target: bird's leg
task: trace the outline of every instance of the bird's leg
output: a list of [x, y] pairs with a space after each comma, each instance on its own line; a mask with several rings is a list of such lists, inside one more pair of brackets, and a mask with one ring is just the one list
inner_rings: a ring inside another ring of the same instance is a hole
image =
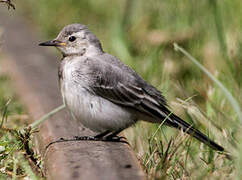
[[106, 131], [105, 131], [101, 133], [96, 135], [97, 136], [75, 136], [74, 138], [77, 140], [87, 140], [91, 141], [89, 140], [94, 141], [109, 141], [118, 142], [122, 140], [123, 139], [127, 139], [124, 137], [120, 137], [116, 135], [119, 134], [123, 129], [120, 130], [114, 132]]
[[106, 141], [113, 141], [118, 142], [122, 140], [123, 139], [127, 140], [125, 139], [127, 138], [120, 136], [122, 137], [116, 135], [119, 134], [123, 129], [116, 131], [105, 137], [104, 138], [103, 140]]
[[95, 137], [91, 136], [74, 136], [74, 140], [81, 141], [83, 141], [88, 140], [86, 141], [96, 140]]
[[109, 131], [105, 131], [102, 133], [98, 134], [95, 136], [94, 137], [94, 138], [101, 139], [109, 133], [111, 132]]
[[98, 141], [102, 141], [105, 135], [108, 135], [106, 134], [110, 133], [110, 131], [105, 131], [101, 133], [96, 135], [97, 136], [75, 136], [73, 137], [77, 140], [88, 140], [91, 141], [89, 140]]

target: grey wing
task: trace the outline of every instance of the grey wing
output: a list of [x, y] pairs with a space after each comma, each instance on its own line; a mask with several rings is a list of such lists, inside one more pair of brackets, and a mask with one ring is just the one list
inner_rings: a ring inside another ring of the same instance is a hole
[[[116, 104], [134, 109], [138, 113], [145, 115], [151, 119], [155, 122], [159, 122], [170, 114], [170, 112], [166, 106], [167, 106], [165, 98], [161, 94], [161, 93], [152, 86], [147, 83], [131, 69], [126, 66], [122, 68], [111, 65], [106, 64], [100, 68], [92, 66], [97, 74], [99, 74], [95, 82], [92, 86], [92, 91], [96, 94]], [[97, 72], [101, 70], [100, 74]]]
[[[91, 69], [90, 70], [89, 79], [91, 75], [92, 83], [89, 84], [91, 92], [104, 98], [118, 105], [131, 108], [135, 110], [139, 116], [138, 118], [146, 116], [147, 119], [142, 119], [148, 121], [160, 123], [165, 119], [165, 124], [172, 127], [180, 129], [189, 134], [216, 150], [223, 151], [223, 147], [220, 146], [211, 140], [205, 135], [198, 130], [194, 128], [190, 125], [174, 114], [170, 112], [167, 106], [165, 98], [161, 94], [157, 89], [147, 83], [131, 69], [120, 62], [119, 60], [109, 56], [110, 58], [105, 57], [96, 59], [97, 61], [92, 61], [92, 65], [87, 67]], [[97, 62], [98, 60], [101, 62]]]
[[170, 112], [165, 106], [160, 104], [152, 97], [148, 94], [140, 87], [135, 86], [131, 85], [125, 85], [119, 82], [115, 87], [101, 86], [97, 86], [94, 88], [94, 92], [100, 96], [116, 104], [123, 106], [129, 107], [147, 116], [152, 117], [157, 120], [164, 119]]

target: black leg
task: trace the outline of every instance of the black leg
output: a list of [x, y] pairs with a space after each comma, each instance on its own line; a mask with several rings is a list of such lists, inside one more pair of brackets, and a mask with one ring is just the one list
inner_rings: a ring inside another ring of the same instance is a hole
[[[113, 132], [109, 131], [108, 130], [96, 135], [97, 136], [75, 136], [74, 139], [78, 141], [84, 141], [82, 140], [93, 141], [108, 141], [117, 142], [121, 142], [121, 139], [125, 139], [127, 138], [123, 137], [116, 136], [124, 129]], [[71, 140], [66, 140], [69, 141]], [[65, 139], [64, 141], [66, 141]]]
[[85, 141], [85, 140], [89, 141], [94, 140], [96, 140], [96, 138], [92, 136], [74, 136], [74, 139], [73, 140]]
[[109, 131], [105, 131], [102, 133], [98, 134], [95, 136], [93, 137], [96, 138], [103, 138], [105, 136], [109, 133], [111, 132]]
[[77, 140], [87, 140], [91, 141], [92, 140], [96, 141], [101, 140], [99, 141], [103, 140], [103, 137], [109, 133], [111, 132], [109, 131], [105, 131], [101, 133], [94, 136], [75, 136], [73, 137]]
[[116, 141], [117, 142], [122, 140], [120, 139], [125, 139], [127, 138], [123, 137], [116, 136], [124, 129], [116, 131], [105, 137], [104, 138], [105, 141]]

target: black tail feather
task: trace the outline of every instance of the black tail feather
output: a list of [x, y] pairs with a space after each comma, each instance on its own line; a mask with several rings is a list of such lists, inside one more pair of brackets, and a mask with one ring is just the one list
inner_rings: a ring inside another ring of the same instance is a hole
[[224, 151], [224, 148], [208, 138], [207, 136], [198, 130], [194, 128], [190, 125], [174, 114], [171, 114], [167, 120], [166, 124], [173, 127], [180, 129], [181, 129], [185, 132], [194, 137], [200, 141], [207, 145], [213, 149], [219, 151]]

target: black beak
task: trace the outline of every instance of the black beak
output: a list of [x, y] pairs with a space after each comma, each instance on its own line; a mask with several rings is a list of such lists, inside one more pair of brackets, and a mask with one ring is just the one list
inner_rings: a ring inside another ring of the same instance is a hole
[[67, 44], [64, 42], [62, 42], [58, 40], [49, 40], [51, 41], [44, 42], [39, 44], [39, 46], [64, 46]]

